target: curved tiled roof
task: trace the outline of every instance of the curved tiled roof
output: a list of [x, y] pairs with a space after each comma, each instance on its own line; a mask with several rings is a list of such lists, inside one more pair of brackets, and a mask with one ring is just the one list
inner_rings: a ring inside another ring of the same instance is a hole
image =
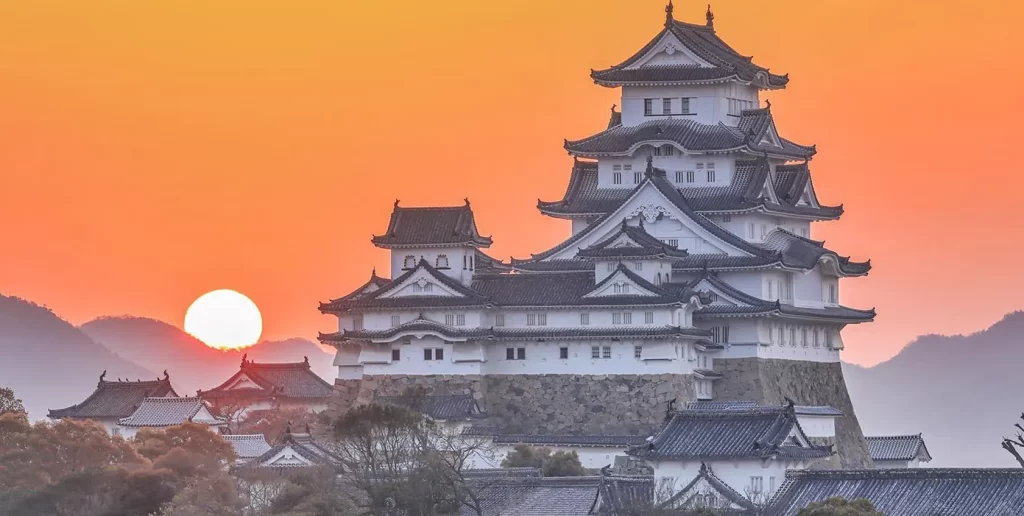
[[[751, 501], [715, 475], [711, 467], [702, 462], [698, 473], [690, 482], [671, 497], [660, 504], [660, 507], [673, 507], [701, 493], [694, 491], [703, 479], [715, 492], [719, 497], [740, 508], [739, 514], [756, 514], [758, 507]], [[735, 510], [727, 509], [727, 514], [737, 514]]]
[[[438, 271], [425, 260], [421, 259], [416, 267], [408, 270], [397, 278], [374, 291], [355, 298], [342, 298], [326, 303], [321, 303], [319, 308], [322, 313], [337, 313], [355, 309], [370, 308], [411, 308], [433, 306], [450, 306], [473, 307], [486, 305], [489, 301], [478, 293]], [[420, 296], [382, 297], [404, 283], [409, 278], [419, 270], [424, 270], [434, 279], [460, 295], [454, 296], [424, 295]]]
[[[312, 371], [308, 361], [293, 363], [258, 363], [246, 360], [244, 356], [239, 370], [222, 384], [208, 391], [201, 391], [199, 396], [209, 399], [238, 396], [288, 398], [312, 400], [325, 399], [333, 395], [333, 386], [321, 378]], [[243, 375], [262, 389], [230, 389], [231, 385]]]
[[434, 420], [443, 421], [464, 420], [480, 416], [481, 411], [472, 393], [462, 395], [428, 395], [421, 398], [401, 396], [374, 396], [373, 403], [380, 405], [392, 405], [405, 407], [417, 411]]
[[780, 137], [781, 146], [760, 144], [768, 130], [775, 125], [769, 108], [742, 110], [738, 126], [731, 126], [720, 122], [716, 124], [704, 124], [691, 119], [680, 119], [676, 118], [652, 120], [635, 125], [618, 125], [581, 140], [566, 140], [564, 145], [569, 154], [591, 157], [595, 156], [632, 154], [642, 145], [671, 143], [688, 152], [746, 152], [752, 155], [769, 155], [787, 159], [810, 159], [816, 152], [815, 147], [797, 144]]
[[813, 269], [822, 257], [828, 255], [835, 259], [840, 273], [847, 276], [858, 276], [865, 275], [869, 272], [871, 267], [870, 262], [853, 262], [847, 257], [841, 257], [836, 253], [824, 247], [824, 243], [799, 236], [782, 228], [776, 228], [765, 239], [762, 246], [766, 248], [778, 251], [781, 255], [784, 266], [806, 270]]
[[121, 418], [130, 416], [146, 398], [155, 397], [179, 397], [171, 385], [168, 377], [153, 381], [105, 381], [102, 374], [95, 391], [81, 403], [61, 409], [53, 409], [49, 411], [48, 417], [55, 419], [69, 418], [78, 419], [101, 418]]
[[220, 436], [232, 446], [237, 459], [246, 460], [254, 458], [259, 456], [271, 449], [263, 434], [230, 434]]
[[[678, 410], [655, 434], [649, 443], [630, 449], [628, 453], [646, 459], [658, 460], [675, 459], [718, 459], [765, 458], [795, 452], [800, 456], [811, 458], [827, 457], [832, 454], [831, 450], [814, 446], [805, 448], [791, 444], [786, 440], [795, 429], [802, 436], [793, 407], [756, 406], [748, 408], [718, 411], [704, 410]], [[788, 448], [802, 448], [799, 452]]]
[[714, 272], [706, 272], [689, 284], [693, 287], [702, 281], [706, 281], [726, 295], [735, 299], [742, 304], [738, 305], [715, 304], [703, 307], [695, 311], [695, 316], [701, 317], [716, 316], [728, 316], [779, 315], [813, 319], [836, 320], [847, 322], [863, 322], [872, 320], [876, 316], [874, 309], [866, 310], [855, 309], [842, 306], [830, 306], [821, 308], [801, 307], [782, 303], [778, 301], [768, 301], [752, 296], [733, 287], [721, 279]]
[[811, 502], [822, 501], [835, 496], [841, 496], [849, 500], [868, 499], [878, 512], [887, 516], [982, 515], [1012, 515], [1024, 514], [1024, 469], [951, 469], [929, 468], [898, 468], [892, 469], [849, 470], [819, 470], [787, 471], [786, 480], [761, 514], [768, 516], [795, 516]]
[[[270, 468], [299, 468], [313, 466], [328, 466], [341, 470], [343, 465], [343, 459], [330, 450], [322, 446], [309, 434], [295, 434], [287, 430], [280, 443], [274, 446], [259, 456], [254, 458], [242, 467], [248, 469], [265, 467]], [[288, 464], [284, 465], [267, 463], [272, 459], [288, 447], [310, 464]]]
[[[479, 498], [481, 513], [486, 514], [500, 514], [504, 516], [590, 516], [597, 505], [598, 490], [601, 479], [595, 476], [575, 477], [550, 477], [494, 476], [481, 477], [471, 476], [467, 479]], [[467, 516], [477, 513], [464, 505], [460, 514]]]
[[452, 207], [401, 207], [396, 200], [386, 232], [382, 235], [374, 236], [372, 241], [376, 246], [386, 248], [424, 246], [460, 246], [489, 247], [493, 241], [489, 238], [479, 235], [468, 199], [464, 205]]
[[[641, 221], [640, 227], [628, 225], [624, 219], [622, 224], [618, 231], [603, 240], [579, 251], [578, 257], [599, 259], [606, 258], [656, 258], [671, 259], [685, 258], [688, 253], [665, 243], [646, 232]], [[621, 237], [626, 237], [633, 245], [627, 245], [613, 246]]]
[[190, 421], [204, 407], [202, 399], [193, 397], [179, 398], [146, 398], [130, 416], [118, 420], [119, 425], [129, 427], [163, 427], [177, 425]]
[[[719, 38], [715, 31], [710, 11], [707, 24], [701, 25], [678, 21], [672, 18], [670, 10], [664, 28], [642, 48], [628, 59], [607, 69], [592, 71], [591, 76], [596, 83], [605, 86], [691, 84], [734, 80], [744, 83], [754, 83], [761, 88], [776, 89], [784, 88], [788, 82], [788, 75], [771, 74], [768, 69], [754, 64], [751, 58], [740, 54]], [[633, 67], [665, 37], [670, 35], [709, 66], [691, 65], [658, 65]]]
[[906, 461], [915, 460], [923, 450], [929, 461], [930, 457], [921, 434], [914, 435], [880, 436], [866, 436], [870, 457], [876, 461]]

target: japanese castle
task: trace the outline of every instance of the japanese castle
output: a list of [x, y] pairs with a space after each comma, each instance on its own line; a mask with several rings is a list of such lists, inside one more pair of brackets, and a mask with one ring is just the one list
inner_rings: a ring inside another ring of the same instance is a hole
[[337, 347], [336, 403], [340, 409], [416, 387], [438, 396], [472, 396], [481, 415], [499, 433], [541, 435], [649, 435], [674, 412], [694, 403], [733, 402], [830, 407], [836, 412], [834, 435], [818, 445], [834, 446], [844, 467], [870, 466], [867, 447], [848, 397], [839, 363], [845, 326], [872, 321], [875, 311], [842, 305], [839, 279], [868, 275], [870, 262], [853, 260], [813, 238], [812, 223], [839, 220], [844, 207], [819, 201], [810, 170], [816, 146], [789, 140], [760, 92], [786, 89], [789, 79], [737, 52], [718, 36], [710, 8], [703, 24], [676, 21], [669, 3], [661, 30], [646, 45], [617, 65], [590, 73], [597, 86], [621, 89], [620, 111], [613, 105], [607, 126], [588, 136], [563, 142], [572, 159], [563, 198], [537, 202], [542, 215], [567, 220], [572, 231], [562, 243], [527, 257], [502, 261], [487, 254], [493, 240], [476, 222], [469, 199], [457, 206], [415, 207], [396, 202], [386, 228], [372, 238], [373, 245], [391, 251], [388, 277], [376, 273], [352, 292], [319, 305], [322, 313], [338, 316], [338, 331], [319, 335], [321, 342]]

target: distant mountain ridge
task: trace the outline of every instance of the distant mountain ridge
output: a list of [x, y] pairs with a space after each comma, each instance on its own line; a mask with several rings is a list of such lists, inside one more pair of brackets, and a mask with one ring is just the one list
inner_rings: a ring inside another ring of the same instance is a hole
[[279, 341], [263, 341], [253, 346], [239, 350], [220, 350], [211, 348], [179, 328], [165, 322], [148, 318], [128, 316], [102, 317], [81, 325], [80, 329], [94, 340], [114, 352], [152, 369], [170, 371], [172, 383], [181, 395], [194, 395], [196, 390], [216, 387], [237, 371], [243, 355], [248, 355], [248, 359], [259, 362], [301, 362], [307, 356], [313, 371], [333, 384], [333, 356], [311, 341], [295, 338]]
[[83, 401], [95, 388], [102, 371], [107, 370], [107, 378], [155, 379], [158, 374], [114, 353], [93, 341], [90, 337], [45, 307], [23, 299], [0, 294], [0, 385], [13, 388], [33, 419], [45, 418], [48, 409], [63, 408]]
[[1016, 461], [999, 446], [1002, 435], [1013, 435], [1012, 426], [1024, 409], [1024, 397], [1018, 395], [1024, 385], [1024, 312], [1018, 311], [1009, 314], [987, 329], [968, 335], [924, 335], [916, 339], [890, 360], [869, 368], [844, 363], [846, 382], [865, 435], [922, 433], [934, 460], [926, 465], [933, 467], [955, 466], [972, 467], [1017, 467]]

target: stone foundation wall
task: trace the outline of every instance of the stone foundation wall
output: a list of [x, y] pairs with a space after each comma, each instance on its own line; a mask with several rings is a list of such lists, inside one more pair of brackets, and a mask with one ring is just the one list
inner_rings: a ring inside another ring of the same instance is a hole
[[[663, 422], [670, 403], [674, 400], [678, 408], [693, 400], [693, 387], [691, 375], [494, 375], [482, 376], [440, 375], [397, 375], [365, 376], [353, 397], [353, 385], [336, 381], [339, 397], [353, 400], [349, 405], [370, 403], [375, 395], [400, 395], [410, 388], [422, 388], [432, 394], [474, 394], [480, 406], [490, 416], [486, 424], [499, 426], [509, 433], [641, 434], [650, 431]], [[344, 403], [338, 402], [339, 409]]]
[[714, 385], [716, 400], [745, 400], [768, 404], [784, 404], [787, 397], [799, 405], [821, 405], [830, 406], [842, 411], [843, 416], [836, 419], [836, 449], [838, 453], [839, 468], [873, 468], [864, 437], [847, 390], [840, 363], [828, 363], [756, 358], [718, 359], [714, 361], [715, 371], [725, 376]]

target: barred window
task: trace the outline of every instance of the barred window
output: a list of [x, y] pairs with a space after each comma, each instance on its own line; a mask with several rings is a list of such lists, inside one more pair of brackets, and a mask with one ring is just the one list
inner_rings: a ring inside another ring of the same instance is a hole
[[602, 358], [605, 359], [610, 359], [611, 357], [611, 346], [603, 346], [602, 349]]
[[600, 347], [598, 346], [592, 346], [591, 349], [591, 353], [592, 359], [596, 359], [600, 358]]
[[647, 311], [649, 312], [645, 312], [645, 324], [653, 324], [654, 322], [654, 312], [652, 311]]
[[502, 327], [506, 326], [505, 325], [505, 315], [503, 314], [496, 314], [495, 319], [495, 326]]
[[639, 359], [642, 357], [642, 346], [634, 346], [634, 358]]
[[390, 317], [390, 321], [391, 327], [396, 327], [400, 325], [400, 315], [391, 315]]

